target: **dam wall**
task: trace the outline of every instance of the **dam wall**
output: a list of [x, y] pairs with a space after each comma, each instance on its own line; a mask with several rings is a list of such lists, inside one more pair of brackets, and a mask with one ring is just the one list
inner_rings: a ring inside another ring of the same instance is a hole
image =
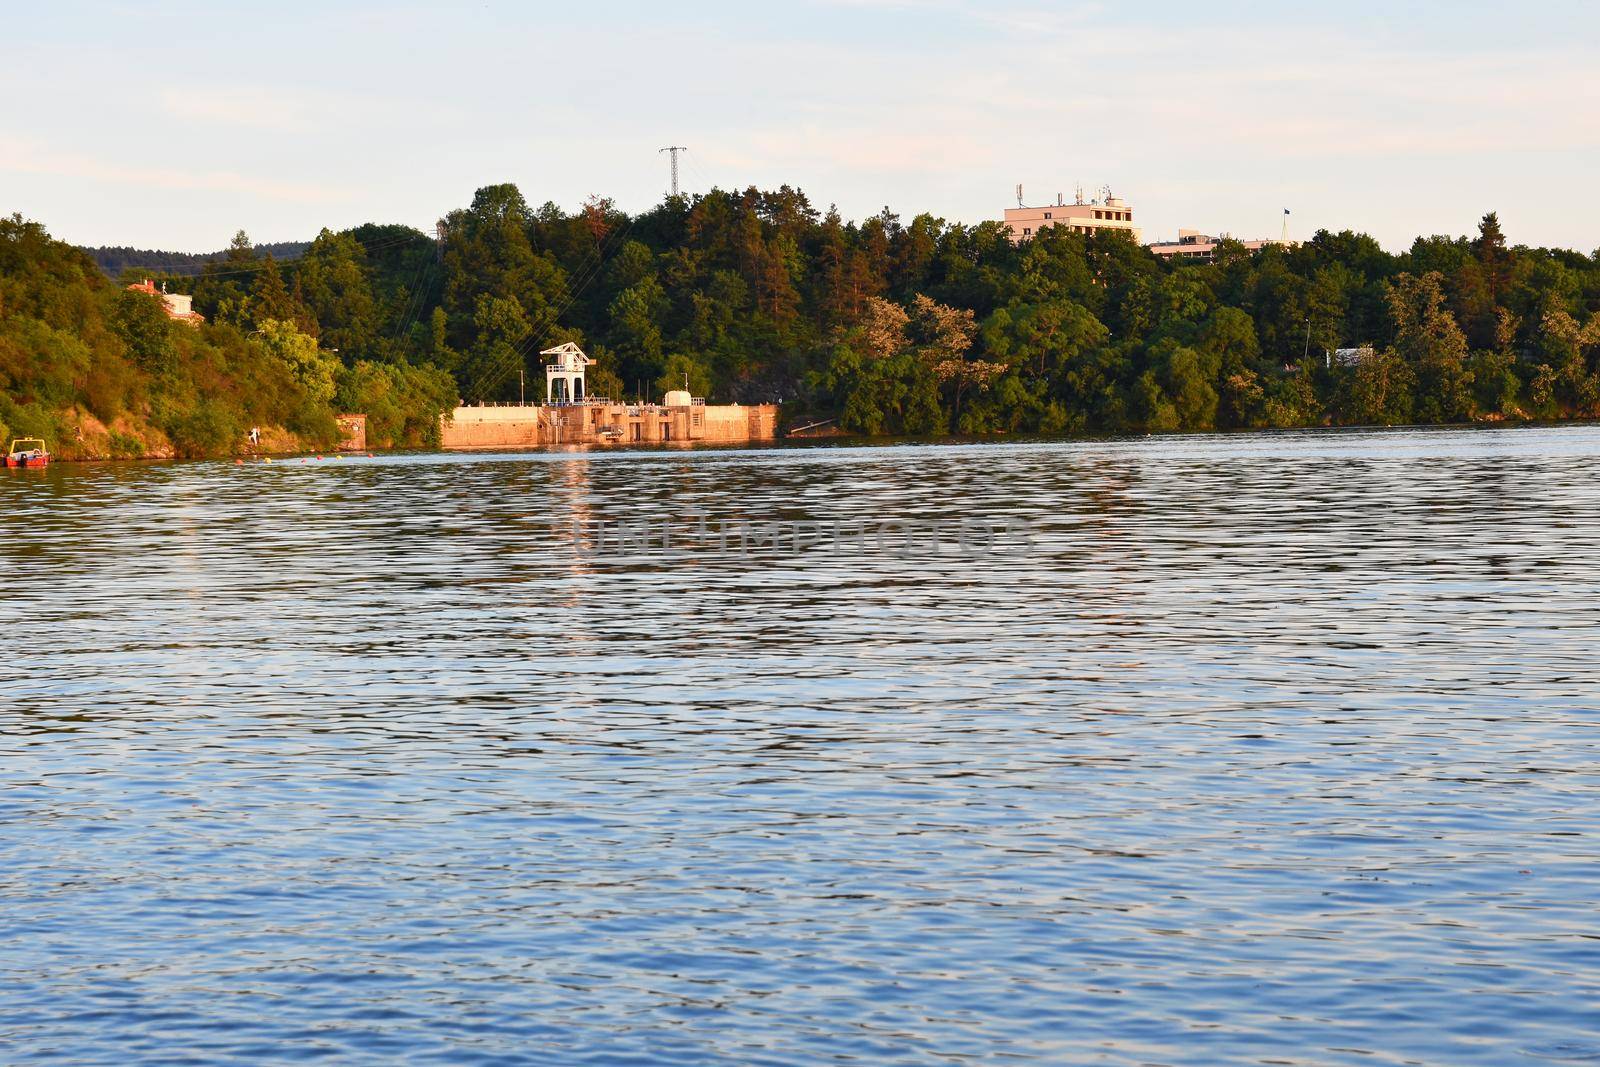
[[673, 442], [732, 444], [772, 440], [776, 438], [777, 406], [773, 404], [751, 405], [708, 405], [698, 402], [685, 405], [630, 404], [595, 401], [568, 404], [477, 406], [460, 406], [441, 421], [441, 445], [448, 449], [528, 448], [578, 444], [606, 445], [653, 444]]
[[501, 407], [480, 406], [457, 408], [441, 422], [441, 443], [443, 448], [456, 449], [509, 447], [515, 448], [537, 447], [543, 443], [540, 431], [540, 407]]

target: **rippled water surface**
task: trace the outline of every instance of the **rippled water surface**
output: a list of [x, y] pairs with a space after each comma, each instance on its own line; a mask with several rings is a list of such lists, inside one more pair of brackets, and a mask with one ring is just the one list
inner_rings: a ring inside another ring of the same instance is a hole
[[[1600, 713], [1600, 429], [1552, 429], [1280, 434], [1095, 443], [357, 458], [304, 463], [78, 466], [0, 473], [4, 651], [0, 659], [0, 1062], [409, 1062], [447, 1064], [1560, 1063], [1600, 1061]], [[726, 553], [702, 544], [590, 553], [570, 535], [582, 523], [699, 513], [715, 520], [1013, 518], [1037, 524], [1028, 552], [880, 551], [870, 540]]]

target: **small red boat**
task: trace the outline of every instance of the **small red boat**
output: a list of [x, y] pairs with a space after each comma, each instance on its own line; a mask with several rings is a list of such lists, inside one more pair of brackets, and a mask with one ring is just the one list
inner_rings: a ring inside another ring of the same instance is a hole
[[49, 454], [42, 439], [21, 438], [12, 441], [4, 456], [4, 467], [45, 467], [49, 461]]

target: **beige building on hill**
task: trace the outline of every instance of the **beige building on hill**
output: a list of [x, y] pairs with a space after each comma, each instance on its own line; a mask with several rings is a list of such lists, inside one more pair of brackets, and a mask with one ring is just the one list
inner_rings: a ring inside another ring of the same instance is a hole
[[192, 296], [185, 294], [166, 293], [164, 282], [159, 291], [151, 280], [146, 280], [126, 286], [127, 290], [149, 294], [160, 298], [165, 311], [169, 318], [194, 326], [198, 326], [205, 321], [204, 316], [192, 310]]
[[1233, 240], [1252, 252], [1274, 245], [1291, 246], [1293, 242], [1277, 239], [1240, 240], [1229, 235], [1211, 236], [1195, 230], [1179, 229], [1178, 241], [1158, 242], [1147, 246], [1152, 253], [1161, 259], [1191, 262], [1210, 262], [1214, 260], [1217, 248], [1225, 240]]
[[1014, 243], [1026, 240], [1051, 227], [1064, 226], [1074, 232], [1086, 235], [1105, 232], [1125, 234], [1137, 243], [1142, 232], [1134, 224], [1132, 207], [1106, 189], [1102, 198], [1085, 202], [1080, 192], [1070, 205], [1059, 195], [1055, 204], [1032, 208], [1022, 204], [1022, 191], [1018, 186], [1019, 207], [1005, 209], [1004, 222]]

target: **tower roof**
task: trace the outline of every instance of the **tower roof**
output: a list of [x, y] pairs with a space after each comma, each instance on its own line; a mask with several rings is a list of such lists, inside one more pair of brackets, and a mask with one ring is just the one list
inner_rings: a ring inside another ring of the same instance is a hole
[[541, 356], [551, 356], [564, 357], [568, 360], [583, 364], [592, 362], [591, 358], [586, 355], [579, 346], [572, 342], [568, 342], [540, 352]]

